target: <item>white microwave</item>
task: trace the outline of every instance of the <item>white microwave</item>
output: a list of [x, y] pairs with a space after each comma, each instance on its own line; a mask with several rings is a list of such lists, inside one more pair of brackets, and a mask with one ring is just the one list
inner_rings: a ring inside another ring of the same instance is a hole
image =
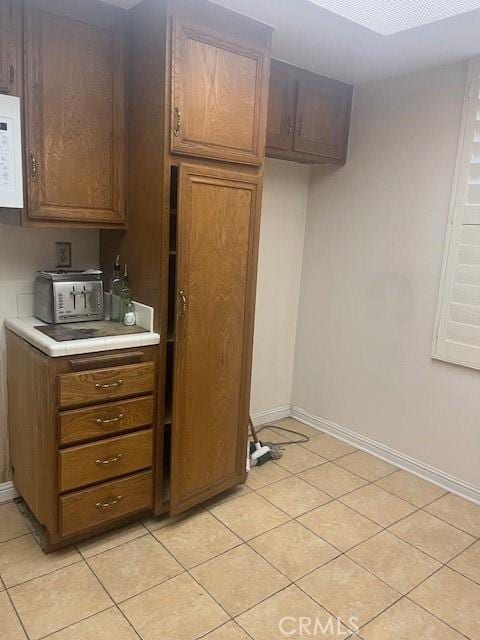
[[18, 97], [0, 94], [0, 208], [23, 208], [22, 142], [21, 137], [21, 122], [20, 101]]

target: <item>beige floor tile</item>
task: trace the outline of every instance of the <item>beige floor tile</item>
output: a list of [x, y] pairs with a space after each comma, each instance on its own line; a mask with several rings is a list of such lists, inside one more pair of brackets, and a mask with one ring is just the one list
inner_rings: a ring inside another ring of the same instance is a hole
[[290, 476], [290, 472], [275, 463], [270, 461], [262, 465], [253, 467], [248, 474], [246, 483], [249, 488], [256, 490]]
[[211, 509], [212, 514], [220, 520], [230, 529], [244, 540], [247, 540], [257, 536], [289, 520], [289, 516], [278, 509], [262, 497], [254, 493], [252, 493], [222, 504]]
[[203, 507], [209, 510], [221, 504], [223, 504], [237, 498], [248, 494], [253, 491], [245, 484], [240, 484], [208, 500], [202, 504]]
[[292, 473], [298, 473], [322, 464], [327, 460], [296, 444], [291, 444], [286, 446], [281, 457], [277, 462], [277, 464]]
[[28, 526], [26, 521], [16, 506], [14, 502], [7, 502], [9, 503], [0, 504], [0, 543], [31, 532]]
[[242, 541], [207, 511], [196, 515], [155, 531], [153, 534], [184, 567], [190, 568], [208, 560], [242, 543]]
[[104, 611], [53, 634], [48, 636], [48, 640], [138, 640], [138, 636], [131, 626], [122, 614], [117, 608], [111, 608]]
[[250, 638], [239, 626], [236, 622], [230, 621], [221, 627], [203, 637], [202, 640], [250, 640]]
[[61, 629], [111, 606], [112, 602], [103, 588], [83, 561], [76, 564], [14, 587], [9, 590], [15, 607], [22, 621], [31, 640], [35, 640]]
[[88, 558], [97, 554], [115, 547], [134, 539], [147, 534], [147, 530], [139, 521], [128, 525], [86, 540], [77, 544], [77, 547], [83, 557]]
[[296, 517], [319, 506], [328, 502], [332, 499], [326, 494], [295, 476], [292, 476], [258, 490], [259, 494], [287, 513], [292, 517]]
[[480, 584], [480, 542], [477, 542], [451, 561], [448, 565], [464, 575]]
[[448, 568], [444, 567], [409, 594], [409, 598], [413, 600], [420, 605], [472, 640], [480, 639], [480, 586]]
[[142, 524], [151, 532], [163, 527], [168, 526], [173, 523], [189, 517], [204, 510], [203, 505], [192, 508], [192, 509], [175, 516], [170, 517], [166, 515], [158, 516], [153, 516], [146, 518], [142, 520]]
[[343, 503], [382, 526], [386, 527], [403, 518], [411, 513], [415, 510], [414, 506], [374, 485], [368, 485], [340, 498]]
[[174, 559], [152, 536], [147, 535], [89, 558], [88, 562], [92, 569], [111, 596], [116, 602], [120, 602], [138, 593], [161, 583], [182, 572], [183, 568]]
[[388, 529], [393, 533], [431, 556], [444, 563], [448, 561], [472, 544], [475, 538], [466, 533], [423, 511], [418, 511], [394, 525]]
[[361, 630], [362, 638], [366, 640], [465, 640], [462, 636], [442, 622], [406, 598], [403, 598]]
[[333, 497], [339, 497], [367, 484], [366, 481], [343, 469], [332, 463], [327, 463], [308, 470], [300, 474], [299, 477]]
[[334, 617], [294, 585], [292, 585], [249, 610], [237, 618], [238, 623], [247, 631], [254, 640], [280, 640], [280, 638], [289, 638], [293, 640], [304, 640], [308, 638], [316, 638], [324, 640], [345, 639], [349, 631]]
[[381, 528], [368, 519], [364, 517], [337, 501], [334, 501], [310, 512], [298, 518], [298, 521], [331, 544], [342, 551], [344, 551], [364, 541], [379, 532]]
[[431, 483], [403, 470], [398, 471], [377, 481], [376, 484], [393, 494], [413, 504], [418, 507], [422, 507], [445, 494], [446, 491]]
[[234, 549], [191, 570], [193, 576], [221, 605], [232, 616], [236, 616], [284, 587], [288, 586], [289, 582], [284, 576], [265, 561], [256, 553], [246, 545]]
[[[313, 438], [317, 437], [323, 433], [323, 432], [310, 426], [303, 423], [293, 418], [286, 418], [275, 422], [272, 424], [279, 426], [284, 427], [291, 430], [313, 439]], [[285, 433], [286, 436], [285, 440], [289, 439], [292, 441], [296, 440], [300, 437], [292, 433], [286, 432], [281, 432], [282, 434]]]
[[27, 640], [27, 637], [24, 632], [20, 622], [11, 603], [6, 591], [0, 592], [0, 640]]
[[440, 563], [426, 555], [414, 547], [389, 533], [384, 531], [349, 551], [347, 555], [362, 566], [373, 573], [400, 593], [405, 594], [418, 585], [442, 566]]
[[373, 575], [346, 557], [341, 556], [298, 581], [298, 586], [334, 615], [340, 618], [349, 628], [353, 629], [352, 620], [359, 626], [363, 625], [389, 606], [400, 597], [398, 593]]
[[464, 531], [476, 537], [480, 537], [480, 506], [452, 494], [448, 494], [424, 508], [429, 512], [437, 516]]
[[295, 581], [339, 555], [339, 551], [297, 522], [291, 521], [250, 541], [250, 545], [263, 557], [291, 580]]
[[371, 482], [379, 479], [395, 471], [397, 467], [365, 452], [361, 451], [357, 451], [336, 460], [336, 464], [362, 478]]
[[32, 535], [26, 535], [0, 544], [0, 574], [7, 588], [26, 581], [46, 574], [81, 560], [81, 555], [72, 547], [49, 554], [45, 554]]
[[312, 438], [310, 441], [301, 445], [316, 454], [328, 460], [333, 460], [356, 451], [356, 449], [352, 446], [327, 434], [322, 434], [318, 437]]
[[120, 607], [139, 634], [142, 640], [193, 640], [220, 626], [228, 620], [228, 616], [223, 610], [189, 575], [185, 573], [122, 603]]

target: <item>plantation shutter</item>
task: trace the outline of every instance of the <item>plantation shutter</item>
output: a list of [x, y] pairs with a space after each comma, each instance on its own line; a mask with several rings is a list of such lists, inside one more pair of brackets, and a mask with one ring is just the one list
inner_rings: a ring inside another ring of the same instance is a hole
[[470, 63], [468, 74], [457, 161], [456, 172], [453, 189], [438, 305], [432, 357], [463, 365], [480, 369], [480, 59]]

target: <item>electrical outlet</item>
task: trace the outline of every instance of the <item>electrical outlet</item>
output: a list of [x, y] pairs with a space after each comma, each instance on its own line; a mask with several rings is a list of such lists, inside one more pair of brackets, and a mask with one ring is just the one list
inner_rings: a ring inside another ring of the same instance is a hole
[[72, 265], [72, 257], [71, 242], [56, 242], [56, 268], [70, 268]]

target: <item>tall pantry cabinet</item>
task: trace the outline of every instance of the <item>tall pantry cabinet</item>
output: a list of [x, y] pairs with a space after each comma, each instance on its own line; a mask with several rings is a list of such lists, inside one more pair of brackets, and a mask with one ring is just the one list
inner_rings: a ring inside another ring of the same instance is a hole
[[265, 148], [271, 28], [204, 0], [144, 0], [129, 12], [127, 44], [129, 66], [128, 230], [101, 232], [102, 267], [109, 271], [117, 252], [129, 263], [133, 296], [155, 308], [157, 328], [161, 333], [158, 404], [156, 432], [155, 512], [179, 513], [245, 480], [245, 472], [262, 174]]

